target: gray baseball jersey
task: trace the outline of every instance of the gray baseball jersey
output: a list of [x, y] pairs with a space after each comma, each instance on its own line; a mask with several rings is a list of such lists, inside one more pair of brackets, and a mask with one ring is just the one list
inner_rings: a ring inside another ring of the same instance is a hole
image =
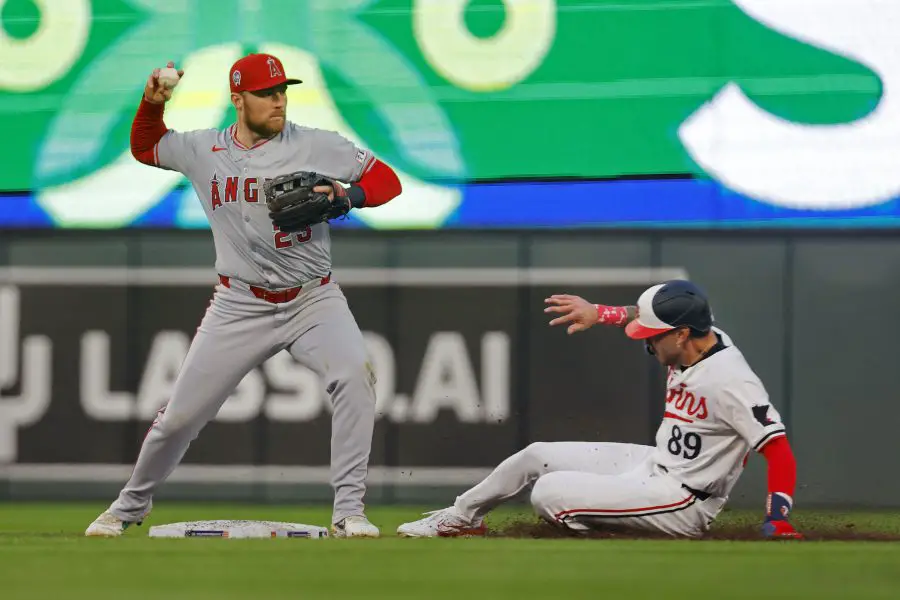
[[[333, 522], [361, 513], [375, 417], [374, 373], [368, 359], [362, 334], [339, 287], [325, 277], [331, 270], [329, 225], [320, 224], [298, 233], [279, 232], [271, 222], [263, 195], [264, 180], [295, 171], [310, 170], [343, 182], [356, 182], [375, 160], [372, 155], [336, 133], [303, 127], [288, 122], [281, 133], [248, 149], [234, 138], [234, 129], [167, 132], [153, 150], [155, 166], [182, 172], [190, 179], [208, 217], [215, 242], [218, 273], [228, 277], [219, 286], [186, 356], [168, 403], [147, 434], [130, 478], [109, 510], [126, 521], [138, 521], [151, 510], [153, 492], [169, 476], [206, 423], [213, 418], [244, 375], [283, 349], [318, 375], [332, 402], [331, 482], [335, 492]], [[297, 297], [275, 304], [259, 297], [250, 286], [278, 289], [295, 287], [305, 284]]]
[[219, 273], [253, 284], [273, 289], [291, 287], [308, 280], [326, 275], [331, 270], [330, 233], [328, 224], [316, 225], [305, 231], [292, 234], [277, 231], [269, 217], [263, 194], [263, 181], [285, 173], [307, 170], [347, 183], [357, 181], [374, 160], [373, 154], [334, 132], [305, 127], [288, 122], [281, 133], [250, 148], [243, 146], [234, 136], [234, 126], [222, 131], [213, 129], [166, 133], [157, 145], [155, 158], [158, 166], [181, 172], [191, 181], [207, 215], [213, 234], [217, 257], [216, 268]]

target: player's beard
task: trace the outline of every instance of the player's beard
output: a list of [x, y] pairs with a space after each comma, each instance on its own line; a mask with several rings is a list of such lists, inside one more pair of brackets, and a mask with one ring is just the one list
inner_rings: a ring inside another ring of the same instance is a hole
[[670, 349], [659, 347], [654, 348], [653, 344], [649, 340], [645, 340], [645, 348], [648, 354], [652, 355], [661, 365], [667, 367], [676, 366], [680, 359], [680, 354], [672, 352]]
[[281, 115], [282, 119], [273, 121], [271, 115], [260, 121], [254, 121], [249, 118], [245, 118], [245, 126], [251, 131], [262, 138], [269, 138], [279, 133], [284, 129], [285, 121], [284, 115]]

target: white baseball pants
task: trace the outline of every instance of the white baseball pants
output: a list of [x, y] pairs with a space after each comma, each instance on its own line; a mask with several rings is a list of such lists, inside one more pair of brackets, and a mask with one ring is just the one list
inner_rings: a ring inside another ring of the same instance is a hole
[[470, 519], [481, 517], [498, 505], [532, 486], [531, 502], [537, 514], [546, 520], [574, 530], [586, 530], [593, 526], [611, 526], [659, 532], [674, 536], [697, 537], [705, 532], [724, 504], [724, 499], [714, 497], [703, 502], [673, 478], [656, 468], [652, 461], [653, 447], [618, 443], [557, 442], [553, 443], [534, 443], [504, 461], [483, 481], [457, 498], [455, 506], [462, 515]]

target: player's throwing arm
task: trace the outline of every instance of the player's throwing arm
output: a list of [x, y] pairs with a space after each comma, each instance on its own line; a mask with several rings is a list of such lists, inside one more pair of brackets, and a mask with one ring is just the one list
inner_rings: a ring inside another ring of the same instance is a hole
[[382, 205], [402, 192], [398, 177], [388, 165], [335, 132], [302, 126], [286, 120], [287, 86], [303, 83], [286, 76], [280, 59], [267, 54], [249, 54], [232, 65], [227, 81], [238, 120], [226, 129], [171, 131], [164, 122], [164, 107], [184, 73], [171, 62], [163, 69], [152, 70], [131, 129], [131, 152], [137, 160], [149, 166], [181, 172], [191, 181], [213, 232], [219, 285], [187, 354], [169, 400], [146, 435], [132, 475], [115, 502], [87, 529], [87, 535], [118, 536], [130, 523], [140, 523], [151, 509], [153, 493], [177, 466], [193, 441], [248, 372], [282, 349], [318, 375], [332, 402], [331, 484], [334, 490], [333, 531], [337, 537], [375, 537], [380, 531], [365, 518], [363, 498], [375, 418], [375, 397], [373, 373], [361, 332], [332, 273], [329, 220], [346, 216], [352, 210]]

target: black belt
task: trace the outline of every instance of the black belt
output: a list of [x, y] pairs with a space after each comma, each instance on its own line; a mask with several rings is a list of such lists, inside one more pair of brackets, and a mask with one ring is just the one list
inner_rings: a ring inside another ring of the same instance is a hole
[[[701, 501], [704, 501], [712, 497], [712, 495], [706, 492], [692, 488], [682, 483], [681, 487], [689, 492]], [[668, 469], [662, 465], [658, 465], [661, 470], [665, 473], [668, 473]]]
[[709, 493], [694, 489], [684, 484], [680, 486], [688, 491], [701, 501], [704, 501], [710, 498], [712, 496]]

